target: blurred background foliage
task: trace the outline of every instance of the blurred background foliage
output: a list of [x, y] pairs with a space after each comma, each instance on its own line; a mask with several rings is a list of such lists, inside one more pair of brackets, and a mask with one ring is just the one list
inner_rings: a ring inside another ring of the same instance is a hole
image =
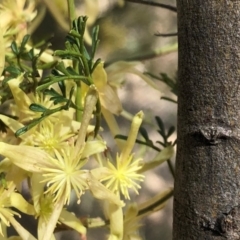
[[[142, 72], [146, 72], [160, 77], [160, 73], [165, 73], [172, 78], [175, 78], [177, 70], [177, 37], [158, 37], [154, 34], [161, 33], [173, 33], [177, 31], [177, 17], [175, 12], [163, 8], [117, 0], [76, 0], [76, 10], [77, 16], [86, 14], [89, 18], [88, 23], [88, 32], [90, 33], [93, 26], [97, 24], [101, 27], [99, 33], [100, 43], [97, 52], [97, 57], [101, 58], [107, 67], [116, 60], [137, 60], [141, 55], [141, 63], [138, 68]], [[158, 141], [160, 137], [156, 130], [157, 126], [154, 117], [157, 116], [161, 117], [166, 127], [176, 126], [176, 104], [164, 100], [160, 100], [161, 96], [166, 96], [176, 100], [176, 96], [172, 93], [170, 88], [162, 82], [155, 80], [160, 92], [150, 87], [143, 81], [135, 75], [131, 74], [125, 74], [124, 79], [125, 83], [119, 93], [124, 109], [133, 114], [143, 109], [145, 115], [145, 124], [142, 125], [148, 130], [148, 134], [153, 141]], [[33, 43], [36, 44], [43, 39], [49, 38], [54, 50], [63, 48], [66, 34], [68, 30], [67, 7], [67, 1], [63, 0], [38, 0], [38, 18], [35, 19], [29, 30], [32, 35]], [[143, 239], [151, 240], [156, 239], [171, 240], [172, 212], [172, 201], [169, 201], [164, 209], [151, 215], [143, 220], [141, 231]], [[146, 178], [139, 195], [135, 200], [140, 203], [169, 187], [173, 187], [173, 179], [166, 164], [163, 164], [159, 167], [146, 173]], [[70, 206], [79, 216], [87, 216], [96, 217], [103, 214], [100, 211], [99, 203], [86, 195], [83, 199], [80, 205], [74, 204]], [[94, 229], [89, 231], [88, 239], [104, 239], [105, 230]], [[59, 234], [59, 239], [79, 239], [79, 236], [67, 231]], [[120, 123], [124, 135], [129, 127], [129, 123], [122, 115], [117, 118]], [[156, 0], [154, 2], [168, 4], [174, 6], [176, 5], [175, 0]], [[111, 146], [111, 137], [107, 135], [105, 137], [111, 150], [114, 151], [114, 145]], [[148, 153], [149, 158], [154, 156], [152, 150], [149, 148]], [[175, 141], [176, 135], [172, 135], [172, 140]], [[85, 39], [89, 42], [89, 36]], [[153, 54], [157, 50], [159, 54]]]

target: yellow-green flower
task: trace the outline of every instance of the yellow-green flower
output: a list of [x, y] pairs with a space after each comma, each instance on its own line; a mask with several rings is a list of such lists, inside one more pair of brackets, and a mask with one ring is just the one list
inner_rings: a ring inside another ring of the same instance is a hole
[[44, 179], [43, 181], [47, 183], [47, 188], [46, 193], [55, 194], [54, 201], [58, 201], [58, 200], [63, 198], [65, 203], [69, 204], [71, 194], [71, 190], [74, 189], [79, 199], [85, 189], [87, 189], [87, 185], [85, 177], [85, 170], [80, 170], [85, 164], [87, 160], [81, 151], [76, 158], [72, 158], [71, 150], [64, 149], [61, 151], [55, 151], [56, 159], [51, 158], [49, 162], [50, 166], [42, 168], [43, 172]]
[[54, 201], [62, 201], [69, 204], [71, 192], [72, 188], [76, 193], [79, 199], [83, 191], [87, 188], [85, 172], [87, 170], [81, 170], [82, 166], [86, 163], [88, 157], [94, 154], [101, 152], [106, 148], [106, 144], [101, 141], [90, 141], [85, 143], [80, 151], [74, 158], [73, 156], [75, 155], [74, 146], [72, 145], [60, 151], [55, 150], [55, 159], [50, 155], [44, 151], [38, 148], [29, 146], [22, 145], [18, 146], [6, 144], [7, 143], [0, 142], [0, 154], [8, 158], [11, 162], [19, 167], [31, 172], [36, 173], [41, 173], [44, 177], [43, 183], [44, 182], [47, 184], [48, 188], [46, 192], [54, 195]]
[[21, 194], [14, 192], [15, 187], [13, 183], [11, 182], [6, 182], [6, 186], [1, 186], [0, 189], [0, 236], [1, 234], [3, 237], [3, 232], [4, 226], [10, 226], [10, 224], [14, 226], [18, 233], [23, 239], [26, 239], [37, 240], [29, 233], [18, 223], [14, 217], [14, 215], [21, 217], [19, 213], [11, 209], [13, 207], [27, 214], [34, 215], [35, 212], [33, 206], [28, 203], [21, 195]]
[[117, 155], [116, 162], [117, 162], [115, 167], [109, 160], [108, 162], [109, 174], [110, 175], [103, 180], [107, 180], [106, 186], [114, 192], [116, 193], [121, 192], [124, 196], [125, 198], [130, 199], [129, 194], [129, 189], [130, 189], [134, 190], [138, 195], [138, 189], [142, 187], [136, 182], [140, 182], [144, 180], [144, 176], [136, 172], [140, 169], [141, 169], [141, 163], [142, 159], [133, 160], [133, 155], [131, 155], [123, 161], [122, 162], [121, 156]]
[[70, 126], [67, 130], [66, 127], [64, 132], [63, 129], [63, 125], [62, 123], [58, 123], [54, 124], [49, 121], [45, 121], [41, 124], [40, 124], [36, 131], [35, 131], [27, 138], [22, 142], [24, 144], [33, 146], [37, 146], [44, 150], [52, 155], [54, 155], [54, 150], [60, 150], [69, 146], [71, 139], [75, 136], [74, 132], [70, 131]]
[[4, 223], [6, 226], [10, 226], [9, 218], [10, 218], [14, 215], [20, 216], [20, 214], [15, 211], [14, 212], [11, 208], [11, 206], [12, 208], [9, 194], [7, 194], [8, 190], [4, 187], [0, 187], [0, 197], [1, 195], [0, 202], [0, 233], [3, 237], [2, 226]]
[[134, 159], [131, 153], [137, 136], [138, 130], [141, 124], [143, 117], [143, 113], [139, 112], [134, 118], [132, 124], [130, 132], [125, 146], [123, 150], [119, 156], [117, 153], [116, 161], [116, 165], [108, 161], [107, 165], [108, 169], [108, 174], [101, 180], [105, 181], [106, 186], [115, 193], [119, 194], [122, 193], [126, 199], [130, 199], [129, 194], [129, 189], [134, 190], [138, 195], [138, 190], [141, 186], [137, 183], [143, 181], [144, 178], [145, 177], [137, 172], [142, 168], [141, 163], [142, 159]]

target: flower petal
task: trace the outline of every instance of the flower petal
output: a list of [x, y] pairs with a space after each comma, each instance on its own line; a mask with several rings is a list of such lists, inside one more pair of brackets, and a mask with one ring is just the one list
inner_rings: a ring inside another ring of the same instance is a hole
[[90, 190], [94, 197], [98, 199], [105, 200], [106, 200], [120, 207], [123, 207], [124, 205], [124, 204], [119, 198], [119, 197], [112, 192], [104, 186], [104, 185], [94, 178], [92, 174], [90, 173], [89, 177], [87, 178], [87, 182]]
[[12, 192], [10, 196], [11, 206], [16, 208], [22, 212], [26, 214], [32, 215], [36, 214], [35, 213], [34, 207], [30, 204], [23, 198], [21, 194], [14, 192]]
[[64, 224], [77, 231], [81, 234], [84, 235], [86, 234], [86, 229], [82, 224], [80, 220], [72, 213], [69, 212], [64, 209], [63, 209], [61, 213], [60, 218], [59, 220]]
[[[0, 118], [4, 123], [6, 125], [14, 132], [15, 132], [19, 129], [23, 127], [24, 127], [24, 125], [12, 118], [5, 116], [7, 115], [0, 114]], [[21, 134], [20, 138], [22, 136]], [[25, 137], [25, 134], [24, 135]]]
[[106, 145], [106, 143], [102, 141], [88, 141], [87, 143], [86, 141], [81, 157], [83, 158], [88, 157], [94, 154], [102, 152], [107, 148]]
[[35, 147], [29, 146], [19, 145], [19, 146], [7, 144], [3, 142], [0, 142], [0, 154], [1, 154], [6, 157], [14, 164], [21, 168], [22, 168], [27, 171], [34, 172], [42, 172], [41, 167], [47, 165], [49, 161], [48, 161], [50, 157], [47, 153], [40, 149]]

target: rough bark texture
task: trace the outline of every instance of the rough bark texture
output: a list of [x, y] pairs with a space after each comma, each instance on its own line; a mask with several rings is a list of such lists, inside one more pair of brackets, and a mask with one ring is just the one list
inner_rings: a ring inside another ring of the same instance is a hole
[[240, 74], [240, 0], [177, 0], [178, 16], [179, 58], [179, 98], [178, 121], [178, 144], [176, 170], [173, 235], [174, 240], [230, 239], [231, 240], [240, 239], [240, 88], [239, 84]]

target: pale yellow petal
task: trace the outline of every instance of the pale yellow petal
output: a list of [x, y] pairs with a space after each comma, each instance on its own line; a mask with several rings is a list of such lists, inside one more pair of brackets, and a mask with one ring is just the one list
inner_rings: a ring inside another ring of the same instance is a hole
[[101, 105], [112, 113], [118, 115], [121, 113], [122, 109], [122, 105], [120, 100], [116, 92], [110, 85], [106, 84], [99, 92], [99, 94]]
[[47, 153], [40, 149], [35, 147], [20, 145], [21, 146], [12, 145], [1, 142], [0, 143], [0, 154], [8, 158], [12, 163], [25, 170], [31, 172], [42, 172], [41, 167], [45, 166], [46, 167], [48, 166], [49, 158], [50, 157]]
[[87, 178], [87, 183], [91, 192], [95, 198], [102, 200], [106, 200], [116, 205], [121, 207], [124, 206], [124, 203], [119, 199], [120, 198], [108, 189], [106, 187], [93, 177], [94, 176], [90, 173], [88, 180]]
[[31, 103], [31, 101], [24, 91], [21, 90], [21, 88], [19, 88], [19, 84], [21, 83], [23, 79], [23, 75], [19, 75], [17, 78], [9, 80], [8, 83], [9, 86], [13, 95], [15, 102], [17, 105], [20, 111], [24, 109], [29, 109], [29, 107]]
[[46, 183], [42, 182], [43, 178], [42, 174], [37, 173], [33, 173], [31, 177], [31, 193], [34, 207], [37, 213], [40, 211], [40, 199], [44, 191], [44, 188], [45, 184]]
[[82, 157], [83, 158], [88, 157], [94, 154], [102, 152], [107, 148], [106, 143], [102, 141], [97, 141], [98, 140], [94, 141], [90, 141], [85, 143], [84, 149], [81, 155]]
[[94, 83], [98, 90], [101, 90], [107, 83], [107, 76], [106, 72], [104, 68], [104, 63], [102, 62], [100, 62], [95, 69], [92, 75], [92, 76]]
[[85, 235], [86, 233], [86, 229], [81, 222], [74, 214], [67, 211], [68, 210], [63, 209], [61, 213], [60, 218], [59, 220], [67, 226], [68, 226], [73, 229], [74, 229], [82, 235]]
[[35, 211], [33, 205], [29, 204], [22, 196], [21, 194], [14, 192], [10, 195], [11, 206], [14, 207], [24, 213], [30, 215], [34, 215], [35, 213]]
[[[2, 114], [0, 114], [0, 118], [4, 123], [7, 126], [15, 133], [17, 130], [23, 127], [24, 127], [24, 125], [14, 119], [9, 117]], [[22, 136], [23, 135], [19, 136], [22, 137]]]
[[9, 220], [9, 221], [14, 228], [22, 239], [33, 240], [37, 240], [34, 236], [23, 227], [22, 226], [14, 217], [11, 217]]

